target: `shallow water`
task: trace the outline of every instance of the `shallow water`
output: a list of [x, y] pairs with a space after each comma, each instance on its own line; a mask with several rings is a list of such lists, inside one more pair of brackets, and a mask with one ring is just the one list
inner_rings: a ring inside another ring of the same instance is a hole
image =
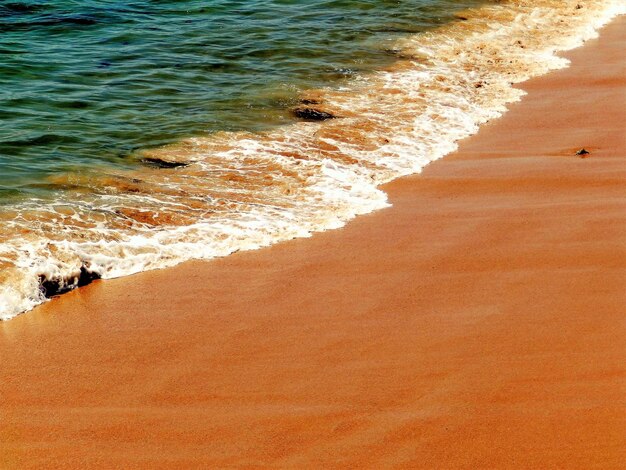
[[[190, 258], [213, 258], [340, 226], [355, 216], [387, 206], [386, 195], [377, 186], [401, 175], [419, 172], [426, 164], [455, 150], [457, 141], [476, 132], [480, 124], [499, 116], [524, 93], [511, 85], [568, 64], [554, 52], [575, 48], [624, 7], [617, 0], [477, 2], [409, 1], [405, 2], [275, 1], [267, 2], [133, 2], [133, 8], [109, 2], [14, 3], [2, 2], [0, 29], [0, 116], [2, 120], [0, 178], [5, 193], [0, 210], [0, 318], [9, 318], [55, 295], [99, 277], [109, 278], [172, 265]], [[295, 115], [327, 119], [297, 119]]]
[[142, 1], [123, 2], [108, 0], [0, 1], [0, 199], [21, 193], [45, 195], [47, 187], [41, 184], [47, 175], [103, 163], [125, 166], [133, 162], [127, 158], [136, 149], [172, 142], [182, 137], [223, 130], [260, 130], [292, 120], [286, 109], [294, 103], [300, 90], [318, 87], [376, 68], [394, 59], [386, 50], [398, 36], [421, 31], [450, 20], [453, 9], [478, 3], [434, 0], [383, 1], [280, 0]]

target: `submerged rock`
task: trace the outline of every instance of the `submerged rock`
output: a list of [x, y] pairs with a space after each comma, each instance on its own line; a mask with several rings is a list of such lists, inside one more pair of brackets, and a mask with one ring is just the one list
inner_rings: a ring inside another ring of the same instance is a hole
[[296, 117], [307, 120], [316, 121], [323, 121], [336, 118], [336, 116], [328, 112], [322, 111], [314, 108], [306, 107], [300, 107], [295, 109], [294, 109], [293, 113]]
[[165, 169], [169, 169], [189, 166], [191, 164], [188, 162], [181, 162], [164, 160], [159, 158], [151, 157], [147, 157], [140, 160], [143, 163], [155, 167]]

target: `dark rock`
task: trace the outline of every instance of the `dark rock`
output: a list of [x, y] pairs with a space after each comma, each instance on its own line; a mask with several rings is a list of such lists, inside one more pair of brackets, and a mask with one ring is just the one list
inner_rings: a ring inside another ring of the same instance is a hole
[[89, 271], [83, 265], [80, 271], [80, 275], [78, 279], [77, 287], [81, 287], [87, 285], [96, 280], [101, 279], [101, 275], [95, 272]]
[[584, 156], [590, 154], [590, 152], [583, 148], [576, 152], [576, 155], [579, 156]]
[[55, 279], [48, 279], [43, 276], [39, 276], [39, 280], [40, 288], [46, 298], [51, 298], [70, 291], [78, 287], [81, 287], [101, 278], [99, 274], [88, 270], [85, 266], [81, 266], [79, 277], [75, 277], [66, 280], [57, 278]]
[[155, 167], [163, 169], [170, 169], [189, 166], [191, 163], [183, 162], [179, 162], [163, 160], [159, 158], [149, 157], [141, 159], [142, 163]]
[[312, 108], [306, 107], [302, 107], [294, 109], [293, 114], [297, 117], [301, 119], [313, 121], [323, 121], [336, 118], [333, 114]]
[[51, 280], [47, 279], [43, 276], [39, 276], [40, 289], [46, 298], [50, 298], [61, 293], [65, 291], [61, 285], [60, 281], [56, 280]]

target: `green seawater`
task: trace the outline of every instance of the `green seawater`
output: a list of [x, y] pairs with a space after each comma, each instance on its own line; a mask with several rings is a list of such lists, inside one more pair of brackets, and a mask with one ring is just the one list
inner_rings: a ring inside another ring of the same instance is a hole
[[99, 165], [136, 166], [132, 153], [138, 149], [163, 145], [185, 137], [223, 130], [261, 130], [293, 121], [289, 110], [302, 90], [327, 86], [339, 86], [356, 75], [369, 73], [395, 60], [389, 50], [400, 36], [423, 31], [453, 19], [453, 12], [480, 3], [476, 1], [425, 0], [206, 0], [155, 0], [133, 1], [100, 0], [0, 1], [0, 203], [46, 194], [50, 189], [46, 179], [54, 174]]

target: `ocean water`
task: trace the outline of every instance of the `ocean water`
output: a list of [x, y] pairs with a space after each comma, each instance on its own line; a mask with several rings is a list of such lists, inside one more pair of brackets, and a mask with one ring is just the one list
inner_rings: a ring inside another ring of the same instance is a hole
[[0, 1], [0, 319], [8, 319], [54, 296], [98, 278], [109, 278], [172, 265], [193, 258], [211, 258], [337, 227], [354, 217], [389, 205], [378, 185], [400, 176], [418, 172], [427, 164], [455, 150], [457, 141], [476, 132], [481, 124], [500, 115], [524, 93], [512, 85], [568, 64], [554, 53], [578, 46], [625, 7], [619, 0], [537, 0], [497, 1], [403, 0], [127, 1], [102, 0]]
[[134, 164], [130, 156], [138, 149], [162, 145], [189, 136], [227, 130], [257, 131], [291, 121], [288, 110], [302, 90], [324, 86], [389, 63], [393, 59], [387, 51], [398, 36], [418, 32], [451, 20], [454, 9], [478, 3], [430, 0], [387, 1], [272, 0], [138, 1], [98, 0], [0, 1], [0, 197], [45, 193], [45, 176], [82, 169], [102, 163], [124, 167]]

